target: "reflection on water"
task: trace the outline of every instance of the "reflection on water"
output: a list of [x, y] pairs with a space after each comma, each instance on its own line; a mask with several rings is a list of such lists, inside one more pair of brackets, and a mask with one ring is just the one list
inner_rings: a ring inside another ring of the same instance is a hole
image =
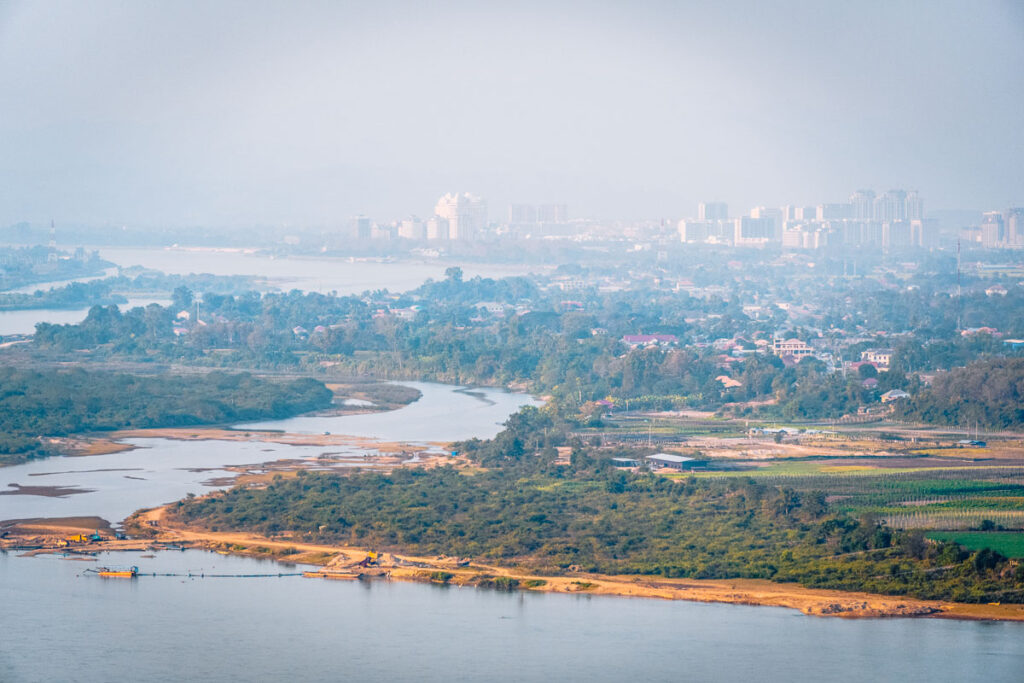
[[[158, 438], [125, 439], [137, 449], [108, 455], [51, 458], [0, 469], [0, 491], [16, 492], [18, 487], [44, 488], [35, 495], [0, 495], [0, 520], [39, 517], [99, 516], [112, 522], [119, 522], [137, 509], [151, 507], [230, 485], [234, 473], [221, 469], [228, 466], [255, 465], [283, 459], [306, 460], [328, 455], [335, 460], [351, 457], [355, 466], [369, 449], [353, 445], [305, 446], [241, 440], [182, 441]], [[350, 416], [297, 418], [238, 426], [238, 430], [263, 429], [313, 433], [330, 432], [385, 441], [427, 442], [491, 436], [500, 429], [499, 425], [521, 406], [535, 401], [529, 396], [485, 388], [468, 392], [453, 386], [431, 383], [408, 383], [422, 392], [420, 400], [395, 411]], [[65, 495], [46, 495], [56, 490]]]
[[507, 417], [526, 405], [540, 405], [539, 401], [527, 395], [488, 388], [469, 390], [448, 385], [424, 382], [401, 382], [419, 390], [422, 395], [419, 400], [396, 411], [338, 416], [303, 416], [282, 420], [251, 423], [237, 426], [236, 429], [270, 429], [294, 433], [321, 434], [325, 432], [393, 441], [417, 442], [432, 441], [448, 442], [473, 438], [490, 438], [498, 433]]
[[258, 464], [275, 460], [315, 458], [329, 450], [335, 453], [349, 451], [358, 458], [363, 451], [354, 447], [294, 446], [262, 442], [236, 441], [182, 441], [166, 439], [127, 439], [126, 443], [138, 446], [135, 450], [106, 455], [50, 458], [0, 469], [1, 486], [11, 485], [84, 488], [90, 491], [59, 497], [36, 495], [0, 496], [0, 520], [42, 517], [99, 516], [111, 522], [118, 522], [136, 510], [179, 500], [190, 493], [200, 494], [229, 486], [229, 481], [211, 488], [210, 479], [235, 475], [220, 468], [228, 466]]

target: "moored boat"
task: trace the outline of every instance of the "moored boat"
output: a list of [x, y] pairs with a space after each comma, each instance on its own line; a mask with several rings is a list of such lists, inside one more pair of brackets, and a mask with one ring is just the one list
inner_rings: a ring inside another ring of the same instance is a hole
[[303, 572], [303, 577], [308, 578], [321, 578], [339, 580], [353, 580], [361, 578], [361, 573], [324, 570], [317, 570], [313, 571], [307, 571]]

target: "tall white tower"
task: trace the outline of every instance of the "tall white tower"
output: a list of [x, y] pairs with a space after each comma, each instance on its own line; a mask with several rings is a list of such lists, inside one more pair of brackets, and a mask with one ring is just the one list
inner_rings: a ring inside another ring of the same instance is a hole
[[454, 240], [472, 240], [477, 238], [486, 226], [487, 216], [486, 204], [482, 198], [468, 193], [455, 194], [449, 193], [440, 198], [435, 208], [435, 215], [446, 220], [448, 224], [448, 238]]
[[52, 219], [50, 228], [47, 259], [47, 263], [57, 263], [57, 252], [55, 234], [55, 225]]

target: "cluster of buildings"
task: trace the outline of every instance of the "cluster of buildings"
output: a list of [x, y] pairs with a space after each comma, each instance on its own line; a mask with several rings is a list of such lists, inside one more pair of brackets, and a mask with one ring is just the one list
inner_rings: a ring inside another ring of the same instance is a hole
[[448, 193], [440, 198], [434, 208], [434, 215], [424, 220], [414, 216], [399, 221], [387, 224], [374, 223], [370, 218], [360, 215], [353, 218], [350, 227], [351, 237], [357, 240], [389, 240], [399, 238], [416, 241], [473, 241], [481, 238], [488, 225], [487, 216], [487, 204], [481, 197], [468, 193]]
[[923, 201], [917, 192], [894, 189], [878, 196], [871, 190], [858, 190], [844, 203], [821, 204], [814, 206], [756, 207], [743, 217], [730, 217], [727, 204], [720, 202], [700, 203], [696, 219], [684, 219], [677, 225], [682, 242], [727, 244], [737, 246], [761, 246], [773, 243], [796, 249], [814, 249], [830, 246], [873, 246], [881, 248], [894, 248], [932, 245], [938, 232], [937, 222], [924, 218]]
[[569, 225], [567, 206], [563, 204], [514, 204], [509, 207], [508, 222], [500, 225], [489, 225], [487, 203], [483, 198], [470, 193], [448, 193], [441, 197], [435, 205], [433, 216], [424, 219], [414, 216], [390, 223], [377, 223], [365, 216], [360, 215], [352, 218], [350, 224], [350, 236], [357, 240], [389, 240], [400, 238], [405, 240], [434, 242], [453, 241], [467, 242], [480, 240], [486, 237], [506, 236], [523, 237], [531, 235], [552, 234], [567, 230]]
[[1024, 208], [1010, 208], [1002, 212], [996, 211], [985, 212], [979, 225], [966, 228], [962, 231], [962, 238], [969, 242], [980, 244], [984, 248], [998, 249], [1003, 248], [1024, 248]]
[[[886, 249], [939, 246], [939, 222], [925, 217], [923, 198], [914, 190], [892, 189], [878, 195], [874, 190], [857, 190], [845, 202], [776, 207], [756, 206], [743, 216], [732, 216], [726, 202], [702, 202], [696, 217], [679, 220], [677, 228], [682, 243], [723, 244], [733, 246], [757, 246], [778, 245], [787, 249], [809, 249], [859, 247]], [[418, 242], [471, 242], [486, 239], [574, 239], [663, 240], [671, 234], [671, 223], [604, 224], [586, 220], [570, 220], [566, 204], [514, 204], [508, 207], [507, 221], [489, 221], [487, 203], [479, 196], [466, 192], [445, 194], [437, 201], [432, 216], [424, 219], [414, 216], [388, 223], [377, 223], [360, 214], [351, 220], [349, 236], [357, 241], [401, 239]], [[963, 229], [958, 237], [965, 242], [987, 248], [1024, 248], [1024, 208], [984, 212], [978, 224]]]

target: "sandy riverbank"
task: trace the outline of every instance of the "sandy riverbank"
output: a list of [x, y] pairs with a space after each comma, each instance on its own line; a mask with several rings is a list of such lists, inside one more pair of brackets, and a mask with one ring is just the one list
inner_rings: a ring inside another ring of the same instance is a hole
[[[645, 576], [612, 576], [577, 573], [560, 576], [540, 575], [521, 570], [471, 562], [463, 565], [453, 558], [384, 554], [381, 568], [393, 579], [424, 582], [439, 581], [460, 585], [476, 585], [500, 576], [515, 579], [521, 588], [537, 591], [787, 607], [815, 616], [837, 616], [849, 618], [890, 617], [927, 617], [1024, 621], [1024, 605], [980, 605], [808, 588], [797, 585], [750, 579], [711, 580], [673, 579]], [[309, 543], [287, 539], [274, 539], [239, 532], [215, 532], [179, 524], [168, 518], [166, 506], [136, 514], [127, 524], [133, 531], [152, 534], [154, 540], [162, 543], [183, 544], [237, 554], [280, 559], [341, 569], [351, 567], [368, 555], [365, 548]]]
[[384, 453], [394, 453], [420, 451], [431, 447], [440, 448], [445, 444], [423, 441], [423, 445], [412, 446], [406, 443], [395, 441], [381, 441], [370, 438], [350, 436], [339, 434], [308, 434], [253, 430], [239, 430], [219, 428], [199, 428], [160, 428], [112, 431], [105, 439], [112, 441], [119, 441], [129, 438], [162, 438], [189, 441], [214, 440], [229, 441], [253, 441], [302, 446], [352, 446], [374, 450]]

